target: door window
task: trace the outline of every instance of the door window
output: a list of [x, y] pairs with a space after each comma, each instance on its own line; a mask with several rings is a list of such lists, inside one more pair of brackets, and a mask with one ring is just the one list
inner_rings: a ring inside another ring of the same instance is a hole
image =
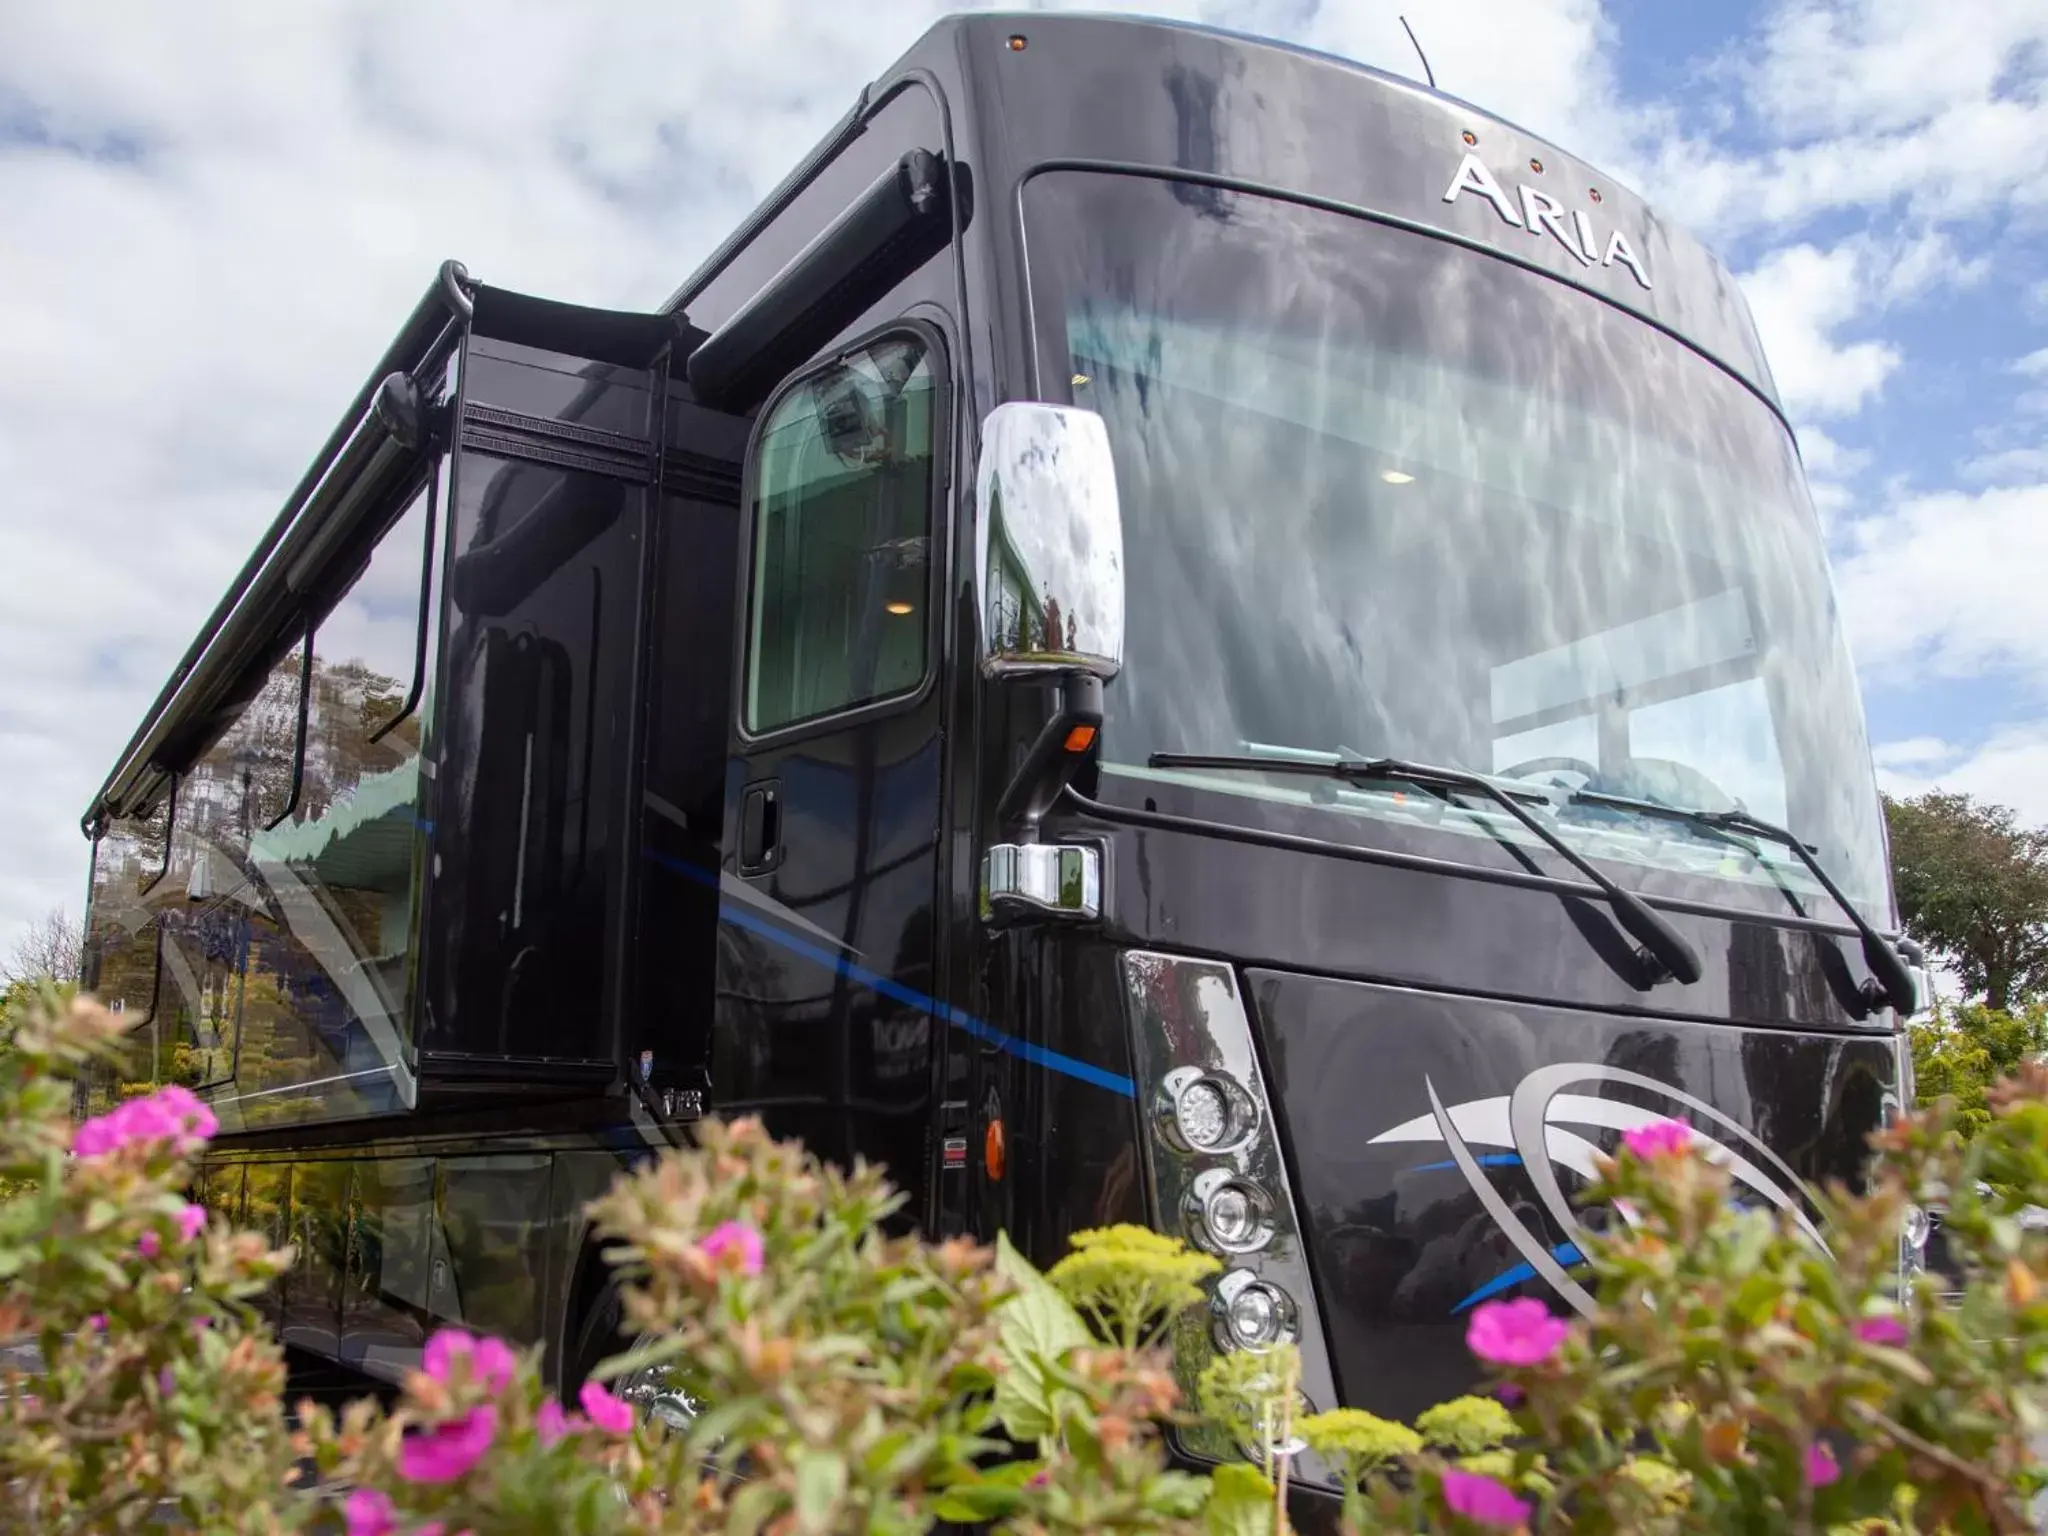
[[773, 406], [756, 443], [748, 642], [742, 719], [755, 735], [916, 691], [927, 675], [929, 558], [938, 417], [936, 363], [928, 344], [914, 335], [895, 335], [878, 340], [799, 381]]

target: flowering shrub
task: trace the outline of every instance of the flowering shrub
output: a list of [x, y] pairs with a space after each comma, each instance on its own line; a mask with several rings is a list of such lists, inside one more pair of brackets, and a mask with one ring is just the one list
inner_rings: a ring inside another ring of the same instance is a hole
[[[1673, 1123], [1632, 1130], [1591, 1194], [1624, 1215], [1616, 1229], [1584, 1241], [1602, 1305], [1592, 1320], [1562, 1319], [1532, 1298], [1488, 1302], [1469, 1319], [1468, 1345], [1495, 1374], [1486, 1394], [1440, 1404], [1406, 1426], [1349, 1408], [1296, 1417], [1299, 1358], [1290, 1346], [1214, 1359], [1185, 1403], [1171, 1371], [1170, 1340], [1192, 1317], [1216, 1262], [1163, 1235], [1127, 1226], [1082, 1234], [1043, 1276], [1008, 1246], [884, 1236], [902, 1199], [872, 1167], [836, 1171], [747, 1121], [699, 1126], [697, 1145], [622, 1177], [592, 1211], [617, 1280], [629, 1346], [565, 1402], [545, 1383], [540, 1353], [450, 1328], [433, 1335], [395, 1405], [285, 1411], [283, 1359], [244, 1305], [290, 1262], [258, 1238], [213, 1227], [179, 1193], [214, 1126], [204, 1104], [175, 1088], [129, 1099], [74, 1127], [70, 1083], [115, 1031], [96, 1005], [51, 997], [0, 1056], [0, 1338], [22, 1346], [0, 1380], [0, 1529], [346, 1530], [352, 1536], [490, 1536], [513, 1532], [923, 1532], [946, 1520], [1023, 1533], [1178, 1532], [1244, 1536], [1281, 1530], [1299, 1452], [1338, 1474], [1350, 1532], [2024, 1531], [2048, 1342], [2048, 1236], [2016, 1219], [2048, 1190], [2048, 1069], [2032, 1068], [1991, 1097], [1991, 1122], [1966, 1145], [1945, 1110], [1902, 1121], [1883, 1136], [1870, 1192], [1822, 1194], [1826, 1246], [1788, 1212], [1736, 1210], [1728, 1176]], [[1896, 1286], [1897, 1233], [1908, 1202], [1938, 1202], [1972, 1281], [1958, 1310]], [[1203, 1474], [1170, 1467], [1166, 1434], [1199, 1424], [1251, 1456]], [[635, 1410], [657, 1390], [703, 1410], [674, 1423]]]
[[[1498, 1369], [1499, 1415], [1452, 1430], [1435, 1409], [1416, 1426], [1435, 1445], [1418, 1453], [1360, 1415], [1326, 1415], [1303, 1430], [1352, 1480], [1345, 1521], [1356, 1530], [1416, 1530], [1455, 1517], [1464, 1527], [1592, 1532], [1881, 1531], [2029, 1531], [2025, 1503], [2043, 1481], [2030, 1441], [2043, 1423], [2043, 1367], [2048, 1364], [2048, 1237], [2017, 1219], [2048, 1187], [2048, 1067], [2033, 1064], [1992, 1096], [1991, 1122], [1966, 1145], [1947, 1108], [1902, 1119], [1880, 1137], [1871, 1190], [1857, 1197], [1835, 1188], [1820, 1196], [1827, 1250], [1787, 1212], [1734, 1209], [1727, 1170], [1695, 1152], [1682, 1125], [1632, 1131], [1589, 1195], [1628, 1214], [1619, 1229], [1586, 1243], [1602, 1303], [1594, 1319], [1565, 1324], [1529, 1298], [1476, 1308], [1467, 1336], [1474, 1353]], [[1898, 1233], [1908, 1204], [1945, 1201], [1971, 1283], [1959, 1310], [1943, 1309], [1926, 1279], [1902, 1293], [1897, 1281]]]
[[70, 1001], [51, 988], [37, 1007], [20, 1010], [8, 1049], [0, 1052], [0, 1174], [11, 1193], [0, 1205], [0, 1340], [18, 1346], [0, 1372], [0, 1527], [41, 1532], [138, 1530], [169, 1517], [190, 1530], [270, 1533], [301, 1525], [311, 1508], [291, 1491], [296, 1459], [282, 1412], [286, 1377], [281, 1351], [240, 1306], [284, 1270], [290, 1258], [254, 1235], [207, 1227], [205, 1213], [182, 1198], [191, 1155], [214, 1130], [211, 1112], [179, 1088], [127, 1101], [103, 1116], [72, 1124], [72, 1080], [119, 1026], [90, 1001]]

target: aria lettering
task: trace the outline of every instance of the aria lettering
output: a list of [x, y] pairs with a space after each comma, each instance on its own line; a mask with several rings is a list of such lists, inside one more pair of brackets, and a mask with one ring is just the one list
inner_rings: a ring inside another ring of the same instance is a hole
[[1475, 153], [1466, 153], [1442, 200], [1453, 204], [1468, 191], [1486, 200], [1506, 223], [1540, 237], [1546, 233], [1584, 265], [1625, 266], [1645, 290], [1652, 286], [1639, 255], [1620, 229], [1611, 230], [1602, 248], [1588, 214], [1581, 210], [1568, 211], [1550, 194], [1525, 185], [1517, 186], [1518, 197], [1511, 198]]

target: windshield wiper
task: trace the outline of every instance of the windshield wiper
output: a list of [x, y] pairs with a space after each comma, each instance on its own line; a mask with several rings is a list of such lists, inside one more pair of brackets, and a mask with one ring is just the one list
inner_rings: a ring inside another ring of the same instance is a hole
[[1825, 871], [1812, 848], [1789, 829], [1761, 819], [1744, 810], [1712, 811], [1672, 806], [1658, 802], [1585, 790], [1565, 792], [1570, 801], [1614, 806], [1723, 833], [1746, 833], [1787, 847], [1847, 917], [1858, 934], [1865, 959], [1872, 972], [1859, 989], [1866, 1003], [1873, 1007], [1887, 1003], [1903, 1015], [1910, 1015], [1918, 1005], [1918, 987], [1905, 960], [1883, 937]]
[[[1646, 904], [1608, 877], [1522, 807], [1515, 793], [1481, 774], [1387, 758], [1366, 758], [1313, 761], [1275, 755], [1153, 753], [1148, 761], [1152, 768], [1195, 770], [1204, 769], [1269, 772], [1329, 778], [1347, 782], [1373, 780], [1410, 783], [1431, 790], [1460, 789], [1491, 799], [1600, 889], [1620, 926], [1642, 946], [1638, 956], [1654, 977], [1667, 975], [1687, 985], [1698, 981], [1703, 973], [1700, 957], [1689, 941]], [[1530, 797], [1549, 802], [1550, 796], [1533, 789]]]

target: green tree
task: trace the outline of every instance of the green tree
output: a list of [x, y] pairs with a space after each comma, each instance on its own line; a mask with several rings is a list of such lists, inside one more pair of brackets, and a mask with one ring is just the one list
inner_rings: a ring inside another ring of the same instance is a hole
[[2011, 1013], [1978, 1002], [1966, 1002], [1955, 1005], [1937, 1003], [1929, 1018], [1908, 1027], [1919, 1100], [1930, 1104], [1949, 1096], [1956, 1101], [1956, 1122], [1965, 1135], [1974, 1135], [1992, 1119], [1986, 1093], [1997, 1083], [2048, 1050], [2048, 1001]]
[[1886, 801], [1895, 884], [1905, 930], [1953, 970], [1970, 994], [1981, 995], [1989, 1008], [2007, 1013], [2048, 996], [2048, 829], [2021, 827], [2011, 808], [1975, 802], [1967, 795], [1936, 792], [1909, 799]]

